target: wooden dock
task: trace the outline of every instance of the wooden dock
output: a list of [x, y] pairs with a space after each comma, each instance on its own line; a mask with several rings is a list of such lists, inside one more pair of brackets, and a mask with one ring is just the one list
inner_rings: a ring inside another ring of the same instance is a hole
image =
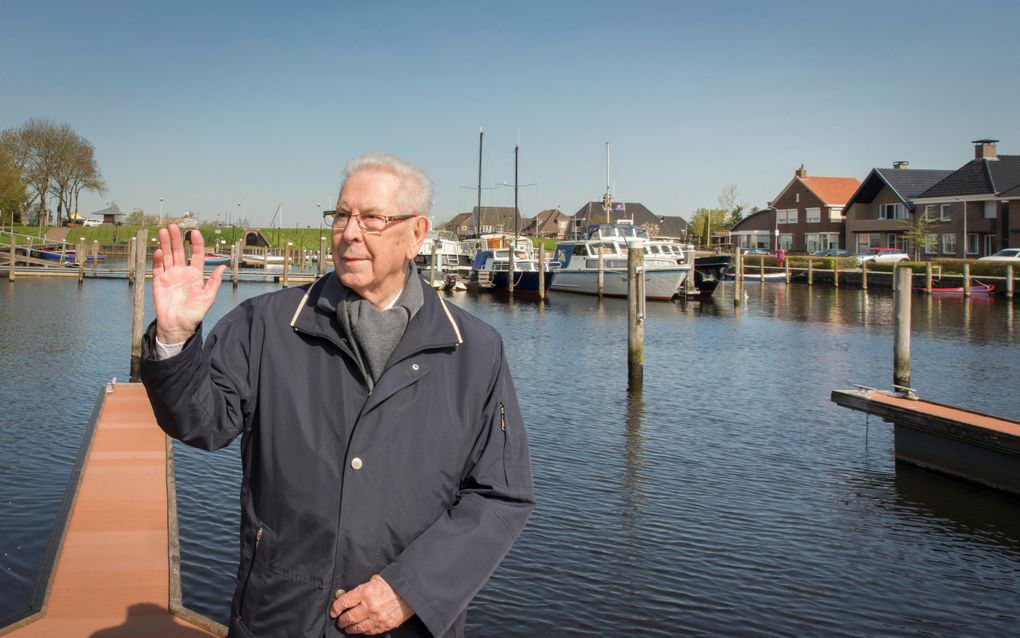
[[225, 627], [183, 608], [181, 602], [172, 447], [157, 425], [141, 384], [111, 384], [100, 396], [62, 507], [30, 606], [13, 624], [0, 629], [0, 634], [22, 638], [98, 637], [117, 636], [198, 638], [226, 635]]
[[895, 457], [900, 460], [1020, 495], [1020, 422], [940, 404], [871, 389], [836, 390], [831, 393], [831, 400], [839, 405], [875, 415], [894, 425]]

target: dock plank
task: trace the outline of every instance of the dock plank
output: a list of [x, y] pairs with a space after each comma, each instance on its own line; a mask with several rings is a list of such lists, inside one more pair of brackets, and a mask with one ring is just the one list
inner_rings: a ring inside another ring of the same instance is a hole
[[67, 525], [61, 550], [56, 560], [43, 613], [27, 624], [0, 633], [21, 638], [45, 637], [49, 638], [78, 637], [196, 638], [216, 635], [170, 614], [170, 583], [166, 438], [157, 426], [142, 386], [135, 384], [119, 384], [106, 396]]

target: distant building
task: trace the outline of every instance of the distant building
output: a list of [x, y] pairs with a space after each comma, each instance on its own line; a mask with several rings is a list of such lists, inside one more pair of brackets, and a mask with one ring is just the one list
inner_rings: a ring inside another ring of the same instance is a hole
[[745, 248], [756, 247], [772, 250], [782, 248], [787, 251], [808, 252], [825, 249], [845, 247], [844, 230], [844, 208], [851, 197], [860, 186], [860, 181], [851, 177], [809, 177], [806, 168], [802, 166], [795, 171], [795, 176], [780, 192], [767, 208], [748, 215], [730, 229], [731, 241], [737, 246]]
[[104, 209], [89, 214], [94, 217], [102, 217], [102, 224], [117, 225], [122, 225], [125, 215], [119, 208], [116, 202], [110, 202], [110, 204]]
[[[614, 223], [622, 219], [630, 220], [635, 226], [646, 228], [651, 236], [671, 236], [661, 230], [664, 220], [669, 220], [672, 228], [679, 229], [680, 225], [675, 220], [681, 218], [671, 218], [661, 217], [655, 214], [642, 204], [638, 202], [613, 202], [612, 209], [607, 217], [601, 201], [594, 201], [581, 206], [575, 214], [571, 216], [567, 232], [571, 238], [582, 238], [591, 224], [610, 222]], [[686, 221], [682, 226], [686, 228]]]
[[562, 239], [566, 238], [570, 221], [570, 217], [558, 209], [548, 209], [540, 212], [533, 218], [527, 221], [527, 223], [522, 234], [533, 237], [541, 237]]
[[453, 232], [461, 239], [479, 235], [475, 228], [477, 218], [481, 234], [490, 233], [514, 233], [516, 216], [517, 229], [520, 234], [524, 234], [523, 232], [526, 222], [513, 207], [489, 207], [483, 206], [479, 215], [479, 207], [473, 207], [471, 212], [459, 214], [449, 221], [438, 226], [437, 229]]
[[915, 198], [952, 173], [952, 170], [923, 169], [910, 169], [908, 161], [894, 162], [893, 168], [874, 168], [865, 179], [847, 203], [845, 224], [846, 246], [850, 252], [863, 253], [873, 247], [883, 247], [900, 248], [911, 254], [914, 250], [905, 236], [915, 212]]
[[915, 200], [917, 210], [929, 224], [929, 233], [924, 249], [926, 256], [965, 257], [972, 258], [990, 254], [1002, 248], [1020, 246], [1020, 155], [998, 155], [996, 146], [999, 140], [982, 139], [973, 141], [975, 154], [974, 158], [920, 194]]

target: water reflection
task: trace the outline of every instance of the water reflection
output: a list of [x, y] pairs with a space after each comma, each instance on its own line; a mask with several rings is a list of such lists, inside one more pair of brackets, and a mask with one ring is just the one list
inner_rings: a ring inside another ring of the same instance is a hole
[[644, 465], [644, 444], [641, 431], [645, 408], [642, 389], [628, 389], [627, 396], [625, 446], [625, 459], [623, 489], [624, 506], [622, 513], [624, 520], [624, 527], [629, 530], [633, 530], [641, 512], [642, 496], [642, 472]]

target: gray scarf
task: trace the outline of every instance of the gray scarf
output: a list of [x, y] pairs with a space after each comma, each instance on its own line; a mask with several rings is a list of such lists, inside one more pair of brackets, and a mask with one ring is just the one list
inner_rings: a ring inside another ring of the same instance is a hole
[[365, 377], [371, 392], [384, 370], [390, 356], [402, 337], [410, 320], [423, 305], [424, 299], [415, 264], [410, 262], [403, 290], [393, 307], [381, 312], [370, 302], [362, 298], [355, 292], [345, 287], [336, 309], [338, 321], [344, 334], [352, 345], [358, 365]]

